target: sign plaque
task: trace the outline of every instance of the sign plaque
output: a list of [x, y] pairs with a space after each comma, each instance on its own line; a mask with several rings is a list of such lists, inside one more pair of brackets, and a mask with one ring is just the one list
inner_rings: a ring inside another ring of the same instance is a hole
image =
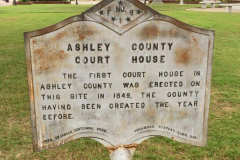
[[34, 151], [42, 150], [56, 147], [78, 138], [85, 137], [95, 139], [107, 147], [111, 159], [131, 159], [135, 149], [142, 141], [150, 137], [160, 135], [181, 142], [193, 145], [206, 146], [210, 94], [214, 31], [202, 29], [189, 25], [167, 16], [160, 14], [136, 0], [104, 0], [83, 13], [46, 28], [31, 32], [25, 33], [25, 43], [32, 125]]

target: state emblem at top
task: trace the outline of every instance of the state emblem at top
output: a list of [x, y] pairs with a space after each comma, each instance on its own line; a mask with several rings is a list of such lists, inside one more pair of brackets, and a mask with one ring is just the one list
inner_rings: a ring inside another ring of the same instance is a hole
[[121, 34], [125, 32], [129, 29], [149, 18], [157, 13], [153, 10], [149, 8], [140, 2], [136, 0], [104, 0], [90, 9], [85, 14], [90, 17], [97, 21], [97, 22], [102, 24], [113, 30], [118, 33]]
[[145, 13], [143, 10], [131, 3], [125, 0], [117, 0], [119, 1], [114, 1], [100, 9], [95, 12], [95, 14], [114, 24], [119, 27], [120, 27], [129, 23], [130, 23]]

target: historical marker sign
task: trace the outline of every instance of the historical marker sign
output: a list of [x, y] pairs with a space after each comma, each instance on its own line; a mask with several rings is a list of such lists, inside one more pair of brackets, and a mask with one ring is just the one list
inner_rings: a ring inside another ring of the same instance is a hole
[[31, 109], [34, 151], [41, 150], [55, 147], [81, 137], [87, 137], [95, 139], [102, 143], [107, 147], [111, 154], [121, 146], [132, 152], [140, 142], [150, 137], [157, 135], [168, 137], [180, 142], [201, 146], [205, 146], [207, 137], [207, 127], [209, 104], [214, 32], [194, 27], [167, 16], [160, 14], [135, 0], [105, 0], [83, 13], [65, 20], [52, 26], [36, 31], [25, 33], [25, 41]]

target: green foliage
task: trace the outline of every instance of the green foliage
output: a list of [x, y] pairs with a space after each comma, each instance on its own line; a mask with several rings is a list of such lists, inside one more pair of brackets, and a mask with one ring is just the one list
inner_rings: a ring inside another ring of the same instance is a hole
[[[61, 21], [67, 18], [79, 14], [92, 6], [89, 5], [33, 5], [29, 6], [17, 6], [1, 7], [0, 14], [0, 26], [1, 30], [0, 39], [0, 80], [1, 78], [0, 88], [0, 159], [69, 159], [92, 160], [96, 159], [107, 160], [109, 159], [107, 151], [103, 146], [94, 140], [84, 139], [80, 139], [76, 140], [54, 149], [37, 152], [32, 152], [31, 126], [30, 117], [26, 69], [23, 32], [26, 32], [43, 28]], [[164, 137], [157, 137], [149, 139], [140, 144], [135, 153], [134, 159], [138, 160], [179, 159], [189, 159], [232, 160], [236, 160], [240, 159], [240, 94], [240, 34], [239, 30], [240, 26], [240, 14], [236, 13], [218, 13], [185, 11], [186, 8], [200, 7], [200, 5], [181, 5], [166, 4], [162, 5], [154, 5], [151, 7], [163, 14], [171, 16], [184, 22], [198, 27], [215, 30], [215, 40], [212, 81], [208, 136], [208, 146], [203, 148], [180, 143]]]

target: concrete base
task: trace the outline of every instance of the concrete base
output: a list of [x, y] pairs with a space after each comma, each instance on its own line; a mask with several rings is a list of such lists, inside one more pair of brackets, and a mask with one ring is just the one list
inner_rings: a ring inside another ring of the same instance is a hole
[[200, 2], [198, 3], [202, 4], [202, 8], [205, 8], [203, 9], [207, 8], [207, 4], [210, 4], [211, 6], [211, 8], [215, 8], [215, 4], [217, 3], [218, 4], [222, 2], [218, 1], [216, 2], [212, 1], [210, 2], [208, 1], [209, 2], [206, 1], [204, 2]]
[[232, 11], [232, 7], [234, 6], [235, 7], [239, 7], [240, 9], [240, 3], [236, 4], [219, 4], [219, 6], [224, 6], [225, 7], [226, 5], [226, 11], [227, 13], [231, 13]]
[[206, 3], [202, 3], [202, 8], [205, 9], [207, 5]]
[[227, 6], [226, 8], [226, 12], [229, 13], [233, 12], [232, 11], [232, 6]]
[[211, 8], [215, 8], [215, 3], [211, 3]]

